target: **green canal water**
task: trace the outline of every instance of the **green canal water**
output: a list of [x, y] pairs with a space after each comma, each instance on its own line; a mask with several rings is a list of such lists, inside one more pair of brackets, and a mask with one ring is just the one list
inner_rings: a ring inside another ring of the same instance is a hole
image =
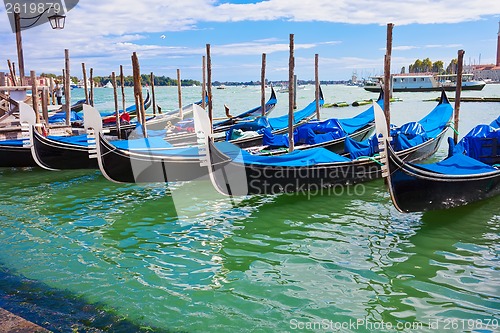
[[[305, 332], [319, 331], [360, 332], [500, 332], [500, 197], [452, 210], [419, 214], [400, 214], [392, 206], [382, 179], [332, 193], [225, 198], [216, 194], [208, 181], [147, 185], [115, 184], [105, 180], [99, 171], [90, 170], [53, 172], [33, 168], [29, 169], [0, 169], [0, 305], [55, 332], [102, 330], [112, 332]], [[399, 94], [403, 101], [392, 104], [393, 122], [397, 124], [419, 119], [433, 108], [435, 103], [421, 100], [437, 97], [437, 93]], [[258, 88], [232, 87], [214, 91], [216, 114], [221, 115], [222, 103], [228, 103], [234, 114], [260, 104]], [[500, 106], [494, 103], [463, 103], [460, 128], [463, 135], [477, 123], [488, 123], [499, 115]], [[376, 97], [357, 87], [325, 86], [326, 103]], [[158, 102], [166, 109], [177, 106], [176, 88], [157, 88]], [[324, 117], [349, 117], [363, 111], [364, 107], [325, 109]], [[112, 108], [112, 91], [98, 88], [96, 95], [97, 106], [103, 110]], [[463, 96], [500, 96], [500, 85], [489, 85], [481, 92], [464, 92]], [[313, 87], [298, 91], [299, 108], [313, 100]], [[184, 103], [199, 99], [199, 88], [183, 88]], [[278, 94], [277, 115], [287, 112], [287, 94]], [[443, 145], [434, 158], [443, 158], [448, 148]], [[73, 98], [78, 98], [81, 91], [73, 90]]]

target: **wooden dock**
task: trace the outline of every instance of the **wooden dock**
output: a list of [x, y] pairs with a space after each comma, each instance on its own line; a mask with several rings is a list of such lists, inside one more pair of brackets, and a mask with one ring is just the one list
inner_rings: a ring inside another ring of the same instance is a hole
[[0, 308], [0, 333], [49, 333], [51, 332], [39, 326], [20, 317], [15, 315], [8, 311]]

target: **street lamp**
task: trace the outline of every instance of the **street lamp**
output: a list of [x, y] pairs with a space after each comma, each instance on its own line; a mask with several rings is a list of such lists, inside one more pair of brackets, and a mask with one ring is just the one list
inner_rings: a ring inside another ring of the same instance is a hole
[[48, 18], [51, 25], [52, 29], [64, 29], [65, 21], [65, 16], [63, 15], [56, 14], [54, 15], [48, 17]]
[[[47, 8], [44, 12], [34, 17], [27, 18], [25, 19], [34, 19], [35, 21], [31, 24], [27, 26], [22, 27], [20, 21], [25, 18], [21, 18], [19, 12], [14, 12], [14, 19], [16, 38], [18, 58], [19, 70], [21, 85], [24, 85], [24, 76], [25, 72], [24, 67], [24, 61], [22, 44], [21, 29], [25, 29], [30, 27], [36, 24], [44, 13], [51, 8]], [[57, 14], [47, 17], [51, 25], [52, 29], [63, 29], [65, 24], [65, 16]]]

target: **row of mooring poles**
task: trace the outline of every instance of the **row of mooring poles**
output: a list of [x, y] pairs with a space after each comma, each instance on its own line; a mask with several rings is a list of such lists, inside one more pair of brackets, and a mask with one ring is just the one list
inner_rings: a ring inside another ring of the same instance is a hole
[[[387, 37], [386, 52], [384, 62], [384, 110], [387, 122], [387, 127], [390, 134], [390, 101], [392, 89], [392, 81], [390, 72], [391, 62], [393, 33], [394, 23], [387, 23]], [[460, 104], [462, 85], [463, 60], [465, 52], [464, 50], [458, 50], [457, 69], [457, 74], [455, 94], [454, 119], [454, 143], [457, 144], [459, 139], [459, 126]]]

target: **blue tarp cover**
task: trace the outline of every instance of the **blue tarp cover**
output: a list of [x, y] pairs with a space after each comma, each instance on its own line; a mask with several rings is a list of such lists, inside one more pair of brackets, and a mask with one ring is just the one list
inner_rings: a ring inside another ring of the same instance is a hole
[[345, 152], [348, 152], [350, 154], [350, 158], [354, 160], [360, 157], [370, 157], [374, 155], [379, 152], [378, 145], [378, 140], [376, 136], [372, 135], [371, 137], [365, 140], [361, 141], [357, 141], [349, 137], [346, 137], [345, 144]]
[[198, 147], [185, 147], [181, 148], [174, 148], [161, 150], [157, 150], [151, 149], [152, 150], [144, 149], [134, 150], [134, 152], [151, 155], [160, 156], [180, 157], [189, 158], [199, 158], [199, 151]]
[[500, 128], [495, 128], [489, 125], [478, 125], [471, 130], [467, 135], [463, 137], [460, 141], [452, 150], [453, 154], [463, 154], [487, 164], [495, 164], [500, 158]]
[[[316, 111], [316, 102], [314, 101], [307, 106], [303, 109], [299, 111], [294, 112], [294, 125], [305, 119], [313, 115]], [[273, 131], [286, 128], [288, 127], [288, 114], [279, 117], [269, 118], [268, 120], [271, 127]], [[324, 105], [324, 100], [320, 100], [320, 106]]]
[[419, 122], [425, 130], [429, 138], [435, 138], [447, 125], [451, 118], [453, 114], [453, 107], [448, 103], [444, 103], [436, 106], [426, 117], [422, 118]]
[[248, 164], [290, 167], [309, 166], [324, 163], [345, 162], [351, 160], [332, 152], [324, 148], [316, 148], [305, 150], [297, 150], [291, 153], [273, 156], [256, 156], [249, 153], [228, 142], [219, 142], [217, 148], [233, 159], [234, 162]]
[[[284, 129], [288, 127], [288, 114], [278, 117], [271, 118], [265, 117], [258, 117], [254, 120], [249, 122], [240, 122], [230, 127], [230, 128], [226, 133], [226, 140], [228, 141], [233, 139], [233, 130], [238, 129], [246, 131], [255, 131], [260, 134], [263, 134], [265, 128], [269, 127], [273, 131]], [[314, 100], [307, 106], [303, 109], [299, 111], [294, 112], [294, 125], [314, 114], [316, 110], [316, 104]], [[320, 106], [324, 105], [324, 101], [320, 100]]]
[[[289, 145], [288, 134], [273, 134], [270, 128], [265, 128], [263, 132], [263, 145], [268, 146], [271, 148], [289, 147]], [[294, 133], [294, 138], [295, 136], [295, 131]]]
[[426, 170], [442, 174], [455, 175], [465, 175], [486, 173], [488, 172], [497, 171], [497, 169], [467, 156], [459, 154], [450, 157], [440, 162], [435, 163], [431, 164], [415, 164], [418, 166]]
[[78, 135], [76, 136], [48, 136], [49, 139], [60, 142], [76, 145], [86, 147], [88, 146], [87, 137], [87, 135]]
[[498, 129], [499, 127], [500, 129], [500, 116], [489, 125], [491, 126]]
[[[60, 111], [49, 117], [49, 123], [56, 123], [65, 122], [66, 120], [66, 114], [64, 111]], [[83, 116], [78, 113], [74, 111], [70, 111], [70, 122], [81, 121], [83, 121]]]
[[[301, 125], [294, 130], [294, 142], [298, 144], [307, 144], [311, 145], [334, 140], [345, 136], [345, 134], [338, 120], [339, 119], [330, 119], [323, 121], [311, 121], [302, 125]], [[279, 147], [289, 147], [288, 137], [288, 133], [284, 134], [273, 134], [270, 129], [265, 129], [263, 133], [263, 145], [266, 145], [272, 148]]]
[[26, 139], [22, 139], [4, 140], [0, 141], [0, 145], [7, 146], [22, 147], [23, 145], [23, 141], [29, 141], [29, 139], [27, 137]]
[[226, 131], [226, 141], [228, 141], [236, 138], [232, 133], [236, 130], [251, 131], [255, 131], [261, 134], [262, 134], [265, 128], [270, 128], [270, 125], [267, 117], [261, 117], [258, 117], [251, 121], [247, 122], [242, 122], [232, 125], [228, 131]]
[[[453, 109], [449, 103], [444, 103], [438, 105], [426, 116], [418, 122], [410, 122], [398, 127], [391, 125], [391, 135], [393, 139], [392, 145], [396, 151], [399, 151], [413, 147], [435, 137], [445, 129], [453, 113]], [[350, 154], [351, 158], [355, 159], [361, 156], [371, 156], [379, 152], [378, 145], [375, 135], [361, 142], [357, 142], [346, 138], [345, 152]]]
[[118, 148], [126, 150], [131, 149], [138, 150], [142, 149], [146, 150], [149, 148], [170, 148], [173, 146], [161, 137], [150, 137], [148, 138], [143, 138], [128, 140], [116, 140], [110, 141], [111, 144]]
[[391, 130], [391, 135], [393, 138], [393, 145], [396, 151], [404, 150], [418, 145], [428, 140], [429, 138], [423, 126], [418, 122], [410, 122], [405, 124], [400, 127]]
[[[373, 105], [362, 113], [352, 118], [342, 119], [338, 120], [346, 134], [349, 135], [355, 132], [365, 126], [369, 123], [374, 122], [374, 118]], [[383, 99], [376, 102], [383, 108], [384, 104]]]

